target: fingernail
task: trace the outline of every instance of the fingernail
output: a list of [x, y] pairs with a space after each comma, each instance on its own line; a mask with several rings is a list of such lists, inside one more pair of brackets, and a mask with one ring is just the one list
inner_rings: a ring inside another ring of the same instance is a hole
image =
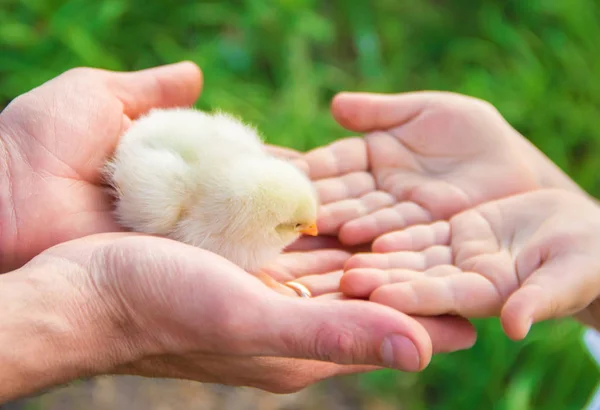
[[386, 367], [398, 369], [406, 371], [418, 371], [420, 368], [420, 357], [417, 349], [413, 342], [407, 337], [400, 335], [390, 335], [382, 342], [380, 351], [382, 360]]

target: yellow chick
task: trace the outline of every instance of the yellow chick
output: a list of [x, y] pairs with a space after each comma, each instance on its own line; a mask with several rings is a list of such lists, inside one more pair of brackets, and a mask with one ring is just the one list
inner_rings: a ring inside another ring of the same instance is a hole
[[112, 157], [105, 166], [104, 173], [115, 194], [115, 217], [121, 225], [133, 231], [163, 236], [211, 251], [231, 261], [251, 273], [255, 273], [302, 234], [317, 235], [316, 225], [318, 200], [311, 181], [298, 169], [288, 161], [271, 156], [265, 149], [262, 140], [257, 131], [233, 116], [223, 113], [209, 114], [196, 109], [156, 109], [135, 121], [121, 138]]

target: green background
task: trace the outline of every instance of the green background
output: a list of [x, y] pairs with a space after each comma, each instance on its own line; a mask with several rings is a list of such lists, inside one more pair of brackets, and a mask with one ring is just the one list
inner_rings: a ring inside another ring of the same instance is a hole
[[[340, 90], [391, 92], [426, 89], [447, 90], [469, 94], [491, 101], [515, 128], [526, 136], [588, 191], [599, 196], [600, 145], [600, 2], [593, 0], [476, 1], [470, 0], [443, 1], [439, 0], [313, 1], [306, 0], [202, 1], [100, 0], [0, 0], [0, 108], [17, 95], [69, 68], [82, 65], [119, 70], [132, 70], [185, 59], [196, 61], [204, 70], [205, 86], [199, 108], [219, 108], [236, 113], [259, 127], [269, 141], [303, 150], [349, 135], [332, 121], [328, 108], [331, 97]], [[581, 344], [581, 328], [569, 321], [538, 324], [524, 343], [509, 342], [496, 321], [478, 321], [479, 339], [473, 350], [438, 357], [420, 375], [384, 371], [360, 377], [363, 394], [380, 395], [403, 404], [405, 409], [581, 409], [597, 384], [598, 369]]]

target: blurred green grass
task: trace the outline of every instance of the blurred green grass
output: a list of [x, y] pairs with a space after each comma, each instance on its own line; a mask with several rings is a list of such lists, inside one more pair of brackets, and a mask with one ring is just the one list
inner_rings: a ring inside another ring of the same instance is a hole
[[[258, 126], [270, 142], [305, 150], [349, 134], [332, 121], [328, 109], [330, 98], [340, 90], [392, 92], [433, 89], [466, 93], [493, 102], [508, 120], [588, 191], [599, 197], [600, 109], [600, 5], [596, 0], [422, 1], [394, 0], [317, 2], [312, 0], [197, 1], [85, 0], [0, 0], [0, 107], [19, 94], [69, 68], [81, 65], [128, 71], [189, 58], [202, 66], [206, 85], [197, 107], [209, 109], [217, 107], [237, 113]], [[581, 409], [598, 381], [598, 369], [581, 345], [581, 328], [570, 320], [538, 325], [526, 341], [514, 344], [505, 337], [496, 321], [479, 321], [479, 341], [472, 350], [436, 357], [429, 368], [417, 375], [384, 371], [360, 377], [365, 394], [383, 395], [411, 409]]]

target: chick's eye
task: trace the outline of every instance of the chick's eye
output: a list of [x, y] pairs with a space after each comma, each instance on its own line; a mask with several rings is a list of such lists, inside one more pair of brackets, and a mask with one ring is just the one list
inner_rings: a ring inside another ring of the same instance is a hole
[[295, 228], [299, 228], [301, 225], [302, 224], [298, 223], [295, 225]]

